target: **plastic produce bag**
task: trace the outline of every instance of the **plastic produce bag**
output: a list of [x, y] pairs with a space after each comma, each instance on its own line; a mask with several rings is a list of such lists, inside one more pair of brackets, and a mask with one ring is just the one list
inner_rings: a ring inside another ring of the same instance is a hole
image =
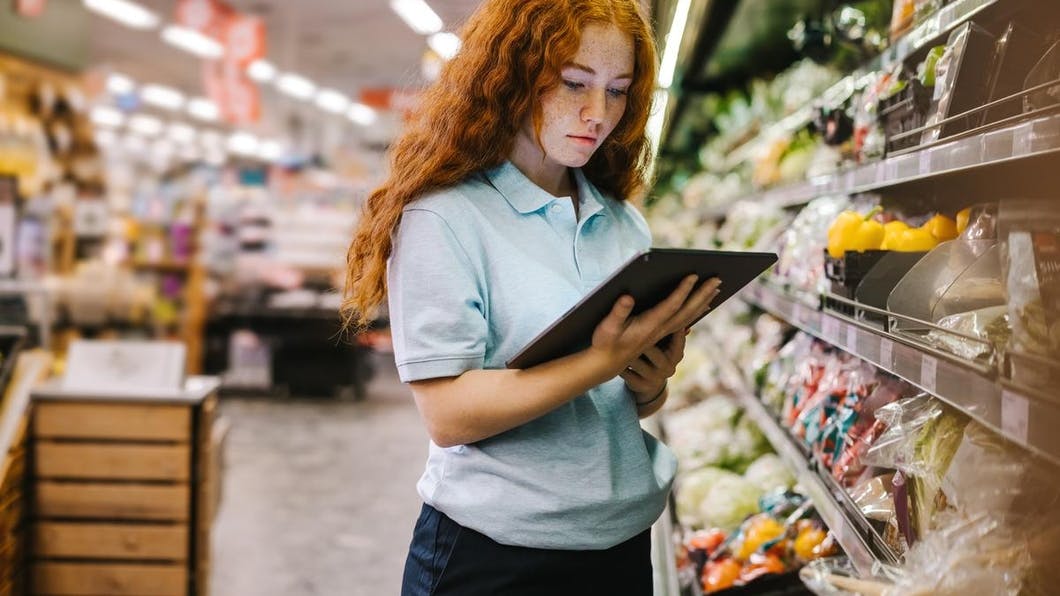
[[969, 341], [957, 335], [932, 330], [926, 339], [935, 346], [968, 360], [974, 360], [990, 356], [992, 345], [995, 351], [1000, 351], [1008, 344], [1011, 334], [1007, 305], [994, 306], [951, 315], [944, 317], [937, 322], [938, 326], [958, 334], [977, 338], [986, 343]]
[[1012, 328], [1011, 349], [1017, 352], [1034, 354], [1055, 359], [1060, 356], [1060, 213], [1052, 202], [1021, 201], [1005, 203], [999, 213], [999, 225], [1005, 242], [1003, 246], [1002, 261], [1008, 295], [1009, 317]]
[[886, 424], [874, 415], [882, 407], [912, 392], [912, 388], [908, 383], [889, 377], [877, 378], [877, 386], [867, 398], [860, 400], [851, 407], [842, 409], [837, 415], [837, 426], [846, 431], [836, 443], [831, 469], [834, 478], [842, 484], [849, 485], [864, 472], [865, 466], [861, 461], [864, 454], [886, 428]]

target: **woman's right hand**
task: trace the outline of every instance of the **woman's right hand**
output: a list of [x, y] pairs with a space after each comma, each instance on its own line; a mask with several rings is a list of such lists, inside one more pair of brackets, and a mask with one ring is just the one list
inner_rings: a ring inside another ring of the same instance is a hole
[[681, 333], [708, 311], [721, 281], [715, 277], [696, 288], [697, 276], [690, 275], [665, 299], [654, 307], [638, 315], [630, 317], [635, 303], [631, 296], [623, 296], [617, 300], [611, 312], [599, 323], [594, 332], [590, 349], [604, 356], [616, 375], [623, 371], [628, 364], [664, 338], [677, 332]]

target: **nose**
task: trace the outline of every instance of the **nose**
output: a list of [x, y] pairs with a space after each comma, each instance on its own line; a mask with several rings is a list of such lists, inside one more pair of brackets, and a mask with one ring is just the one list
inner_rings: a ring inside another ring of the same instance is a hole
[[582, 120], [587, 123], [597, 124], [601, 123], [604, 117], [606, 109], [606, 91], [601, 89], [589, 93], [585, 104], [583, 105], [581, 113]]

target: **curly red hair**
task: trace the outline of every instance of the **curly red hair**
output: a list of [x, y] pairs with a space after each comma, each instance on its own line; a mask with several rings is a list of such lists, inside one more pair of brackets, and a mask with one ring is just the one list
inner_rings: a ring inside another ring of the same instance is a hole
[[590, 24], [614, 25], [634, 40], [635, 69], [622, 119], [582, 170], [600, 190], [625, 201], [644, 187], [652, 152], [645, 132], [656, 74], [656, 49], [649, 25], [638, 0], [486, 0], [462, 30], [463, 47], [442, 70], [439, 79], [423, 94], [421, 105], [389, 152], [390, 172], [386, 181], [369, 195], [347, 254], [346, 285], [342, 311], [347, 327], [365, 327], [386, 295], [386, 262], [392, 250], [392, 239], [404, 207], [429, 191], [456, 185], [474, 173], [497, 166], [509, 157], [517, 132], [529, 116], [539, 134], [541, 125], [540, 97], [560, 82], [560, 70], [578, 52], [582, 31]]

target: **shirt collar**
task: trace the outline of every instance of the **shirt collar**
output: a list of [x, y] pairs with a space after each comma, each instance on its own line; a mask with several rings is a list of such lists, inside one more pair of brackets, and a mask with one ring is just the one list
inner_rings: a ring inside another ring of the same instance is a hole
[[[505, 161], [499, 166], [486, 172], [487, 179], [505, 198], [514, 209], [523, 215], [537, 211], [558, 199], [568, 197], [556, 197], [545, 191], [530, 180], [511, 161]], [[598, 191], [588, 180], [580, 168], [574, 168], [574, 174], [580, 202], [579, 209], [582, 213], [582, 219], [599, 212], [603, 209], [602, 201]]]

